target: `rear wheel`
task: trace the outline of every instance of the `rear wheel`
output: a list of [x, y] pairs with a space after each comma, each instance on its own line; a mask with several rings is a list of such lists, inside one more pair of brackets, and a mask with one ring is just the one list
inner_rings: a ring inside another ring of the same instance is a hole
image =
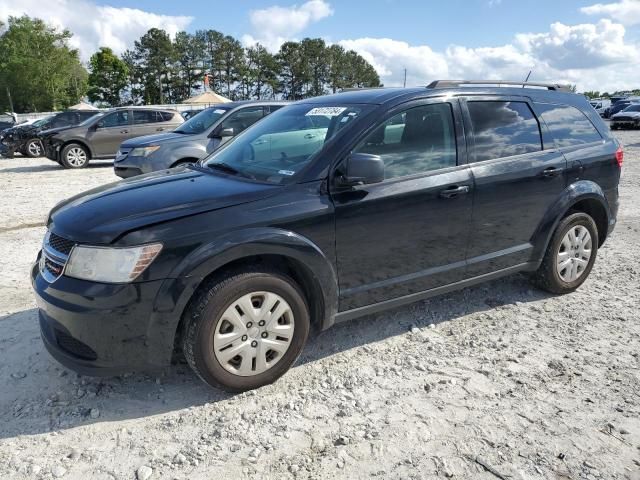
[[63, 167], [76, 169], [85, 167], [88, 165], [90, 156], [89, 153], [85, 147], [76, 143], [71, 143], [63, 148], [60, 162]]
[[543, 260], [539, 268], [532, 277], [533, 282], [539, 287], [552, 293], [560, 294], [569, 293], [577, 289], [587, 278], [592, 268], [596, 258], [598, 247], [598, 234], [597, 227], [592, 217], [584, 213], [580, 212], [571, 214], [561, 221], [554, 234], [548, 247]]
[[297, 359], [306, 342], [310, 326], [309, 311], [303, 295], [298, 286], [292, 279], [278, 272], [265, 270], [239, 272], [211, 282], [203, 287], [187, 312], [183, 341], [183, 350], [188, 363], [201, 379], [210, 385], [232, 391], [245, 391], [272, 383], [285, 373]]
[[39, 139], [30, 139], [26, 144], [24, 148], [24, 152], [28, 157], [33, 158], [40, 157], [43, 155], [44, 151], [42, 144]]

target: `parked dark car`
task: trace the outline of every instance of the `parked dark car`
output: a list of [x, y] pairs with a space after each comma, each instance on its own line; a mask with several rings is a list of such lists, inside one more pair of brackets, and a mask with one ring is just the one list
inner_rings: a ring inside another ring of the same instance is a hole
[[52, 115], [28, 124], [19, 124], [10, 129], [6, 130], [0, 134], [0, 154], [12, 158], [16, 152], [32, 158], [41, 156], [45, 153], [40, 139], [38, 136], [41, 131], [59, 128], [64, 128], [78, 125], [99, 113], [99, 110], [82, 110], [80, 111], [67, 111]]
[[52, 129], [43, 131], [39, 135], [48, 158], [59, 163], [66, 168], [81, 168], [86, 167], [91, 159], [110, 159], [115, 157], [119, 146], [125, 139], [166, 131], [170, 131], [185, 121], [177, 111], [168, 109], [157, 109], [141, 107], [114, 108], [91, 118], [77, 126], [73, 127]]
[[605, 111], [605, 118], [610, 118], [614, 115], [622, 111], [631, 105], [640, 103], [640, 99], [624, 99], [619, 101], [615, 103]]
[[611, 129], [640, 128], [640, 103], [635, 103], [630, 105], [623, 110], [611, 116]]
[[205, 157], [253, 124], [286, 104], [286, 102], [243, 101], [219, 104], [206, 109], [190, 119], [171, 132], [134, 138], [123, 142], [115, 158], [114, 167], [115, 174], [124, 178], [163, 169], [171, 168], [184, 163], [193, 163]]
[[574, 291], [588, 278], [599, 248], [614, 228], [618, 206], [618, 188], [624, 152], [585, 98], [557, 85], [524, 84], [514, 87], [475, 86], [472, 82], [438, 81], [425, 88], [361, 90], [309, 99], [281, 108], [199, 163], [99, 187], [60, 203], [50, 212], [44, 244], [31, 273], [37, 300], [42, 337], [49, 352], [64, 365], [87, 375], [105, 375], [168, 365], [176, 348], [181, 348], [189, 364], [205, 382], [232, 390], [248, 390], [274, 381], [288, 370], [301, 353], [311, 328], [326, 329], [342, 321], [391, 308], [518, 272], [526, 272], [537, 286], [558, 295]]

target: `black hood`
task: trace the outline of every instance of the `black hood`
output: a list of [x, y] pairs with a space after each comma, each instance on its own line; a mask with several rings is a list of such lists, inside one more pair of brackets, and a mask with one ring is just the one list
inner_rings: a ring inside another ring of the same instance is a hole
[[75, 196], [55, 206], [50, 213], [48, 227], [59, 235], [80, 243], [97, 244], [109, 244], [122, 235], [145, 226], [257, 200], [273, 194], [282, 187], [252, 182], [188, 168], [182, 168], [155, 172], [100, 187]]
[[160, 144], [180, 140], [180, 141], [190, 137], [192, 135], [169, 132], [166, 133], [149, 135], [138, 137], [124, 141], [121, 145], [122, 148], [132, 148], [141, 147]]

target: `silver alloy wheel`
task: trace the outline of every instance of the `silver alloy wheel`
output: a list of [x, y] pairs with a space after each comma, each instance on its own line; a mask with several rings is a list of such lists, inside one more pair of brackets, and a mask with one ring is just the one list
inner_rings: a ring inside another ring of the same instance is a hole
[[564, 282], [570, 283], [575, 281], [583, 274], [587, 267], [592, 253], [592, 239], [588, 229], [581, 225], [577, 225], [570, 228], [563, 238], [558, 251], [556, 263], [557, 273]]
[[28, 146], [28, 150], [29, 154], [35, 157], [37, 157], [41, 156], [41, 151], [42, 151], [40, 142], [38, 141], [31, 141]]
[[294, 317], [290, 305], [280, 296], [272, 292], [261, 291], [247, 294], [234, 301], [225, 311], [216, 325], [213, 341], [214, 354], [221, 366], [230, 373], [241, 376], [251, 376], [260, 374], [272, 367], [284, 356], [292, 341], [294, 330]]
[[87, 155], [85, 151], [80, 147], [73, 147], [67, 152], [66, 159], [69, 164], [75, 167], [80, 167], [84, 165], [87, 161]]

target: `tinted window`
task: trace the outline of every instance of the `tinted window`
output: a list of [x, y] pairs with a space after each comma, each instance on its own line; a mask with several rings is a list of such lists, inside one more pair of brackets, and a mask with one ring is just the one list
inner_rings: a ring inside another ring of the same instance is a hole
[[157, 118], [156, 111], [150, 110], [133, 110], [133, 123], [136, 125], [155, 123], [158, 121]]
[[578, 109], [570, 106], [562, 105], [536, 104], [543, 120], [546, 124], [555, 142], [558, 147], [565, 147], [587, 143], [591, 142], [600, 141], [602, 137], [588, 118]]
[[129, 113], [127, 110], [123, 110], [109, 114], [102, 119], [97, 125], [102, 128], [124, 126], [129, 124], [128, 119]]
[[221, 129], [232, 128], [235, 136], [263, 117], [263, 106], [259, 107], [254, 107], [243, 109], [231, 114], [228, 118], [223, 121]]
[[357, 147], [355, 151], [377, 155], [381, 156], [385, 164], [385, 178], [391, 178], [405, 176], [456, 165], [457, 156], [452, 109], [449, 103], [427, 105], [413, 108], [398, 114], [389, 119], [377, 128]]
[[69, 126], [76, 124], [76, 114], [69, 112], [66, 112], [55, 115], [51, 123], [53, 128]]
[[506, 157], [538, 151], [542, 150], [542, 143], [539, 125], [529, 106], [523, 102], [487, 101], [468, 101], [468, 107], [474, 132], [475, 144], [475, 162], [491, 159]]
[[165, 122], [169, 121], [174, 117], [174, 113], [170, 112], [166, 112], [158, 111], [157, 114], [157, 121], [160, 122]]

